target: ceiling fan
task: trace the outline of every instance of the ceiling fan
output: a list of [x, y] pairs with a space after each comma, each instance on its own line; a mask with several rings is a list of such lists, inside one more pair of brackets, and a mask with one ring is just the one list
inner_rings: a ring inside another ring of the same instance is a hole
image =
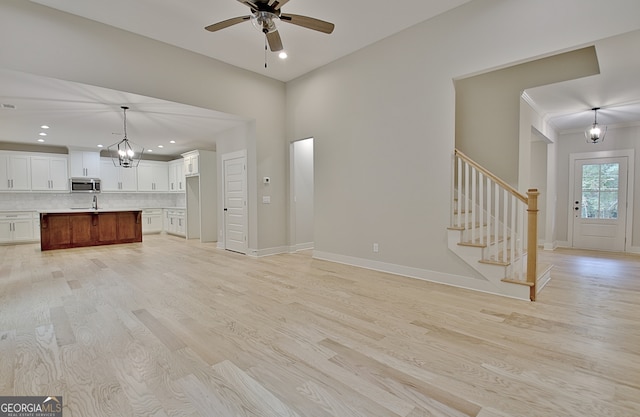
[[214, 32], [245, 21], [250, 20], [256, 28], [265, 34], [270, 49], [274, 52], [280, 51], [284, 48], [275, 23], [276, 19], [277, 20], [329, 34], [333, 32], [334, 28], [334, 24], [310, 17], [298, 15], [281, 13], [281, 7], [286, 4], [289, 0], [236, 0], [249, 7], [251, 11], [251, 15], [237, 17], [222, 21], [205, 27], [207, 31]]

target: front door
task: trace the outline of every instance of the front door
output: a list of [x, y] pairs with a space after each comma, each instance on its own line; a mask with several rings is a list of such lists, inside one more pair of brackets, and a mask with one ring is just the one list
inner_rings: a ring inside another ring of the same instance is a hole
[[224, 196], [224, 211], [225, 249], [246, 254], [248, 245], [247, 238], [247, 208], [246, 204], [247, 198], [246, 157], [244, 156], [228, 159], [223, 156]]
[[573, 239], [572, 246], [576, 248], [610, 251], [625, 251], [626, 225], [628, 156], [603, 158], [576, 159], [574, 163], [573, 224]]

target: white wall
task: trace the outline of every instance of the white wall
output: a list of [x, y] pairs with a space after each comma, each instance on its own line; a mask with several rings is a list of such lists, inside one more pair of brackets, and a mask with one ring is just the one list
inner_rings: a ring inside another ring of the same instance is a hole
[[249, 163], [253, 163], [251, 174], [248, 179], [250, 192], [256, 190], [257, 177], [268, 176], [273, 177], [272, 202], [268, 207], [258, 205], [255, 198], [249, 200], [251, 217], [249, 227], [250, 247], [256, 249], [286, 246], [287, 241], [286, 204], [286, 158], [284, 126], [285, 85], [281, 82], [175, 47], [89, 20], [61, 12], [26, 1], [0, 0], [0, 68], [24, 72], [103, 87], [202, 107], [240, 116], [254, 123], [255, 129], [248, 130], [247, 145]]
[[559, 135], [557, 162], [558, 171], [557, 192], [558, 197], [556, 206], [557, 218], [557, 237], [559, 246], [570, 246], [570, 240], [568, 234], [572, 195], [569, 182], [570, 172], [570, 153], [577, 153], [631, 149], [635, 149], [635, 166], [636, 178], [634, 182], [634, 188], [633, 213], [627, 213], [632, 216], [633, 224], [631, 245], [633, 252], [640, 252], [640, 182], [638, 178], [640, 165], [640, 126], [616, 127], [609, 126], [604, 142], [596, 144], [586, 143], [583, 131]]
[[536, 188], [540, 193], [538, 203], [539, 214], [538, 219], [538, 242], [543, 245], [545, 249], [551, 250], [557, 246], [556, 230], [557, 168], [556, 164], [557, 140], [558, 133], [531, 105], [526, 94], [520, 101], [519, 156], [519, 171], [518, 175], [519, 191], [524, 194], [529, 188]]
[[[392, 270], [409, 267], [415, 270], [470, 276], [474, 273], [447, 250], [446, 239], [450, 201], [451, 156], [454, 146], [454, 98], [453, 79], [462, 75], [477, 73], [584, 45], [591, 41], [640, 27], [640, 2], [614, 1], [603, 8], [601, 1], [567, 0], [560, 4], [554, 0], [524, 1], [477, 0], [361, 50], [287, 84], [287, 137], [291, 140], [303, 137], [315, 137], [315, 255], [346, 262]], [[594, 15], [600, 15], [596, 28], [583, 24]], [[518, 158], [518, 154], [505, 156], [499, 148], [492, 151], [504, 158]], [[380, 252], [372, 252], [373, 242], [379, 243]]]

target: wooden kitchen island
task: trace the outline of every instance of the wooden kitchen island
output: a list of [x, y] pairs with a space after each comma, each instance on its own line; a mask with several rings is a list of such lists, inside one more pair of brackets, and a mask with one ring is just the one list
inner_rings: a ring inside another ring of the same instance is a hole
[[79, 210], [40, 212], [41, 251], [70, 248], [127, 243], [142, 242], [142, 210]]

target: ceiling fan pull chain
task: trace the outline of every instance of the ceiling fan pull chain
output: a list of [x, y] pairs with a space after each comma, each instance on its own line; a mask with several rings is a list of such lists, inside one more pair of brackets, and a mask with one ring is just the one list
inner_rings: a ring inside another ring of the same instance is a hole
[[267, 38], [265, 33], [265, 53], [264, 51], [265, 55], [265, 62], [264, 64], [266, 70], [267, 67]]

